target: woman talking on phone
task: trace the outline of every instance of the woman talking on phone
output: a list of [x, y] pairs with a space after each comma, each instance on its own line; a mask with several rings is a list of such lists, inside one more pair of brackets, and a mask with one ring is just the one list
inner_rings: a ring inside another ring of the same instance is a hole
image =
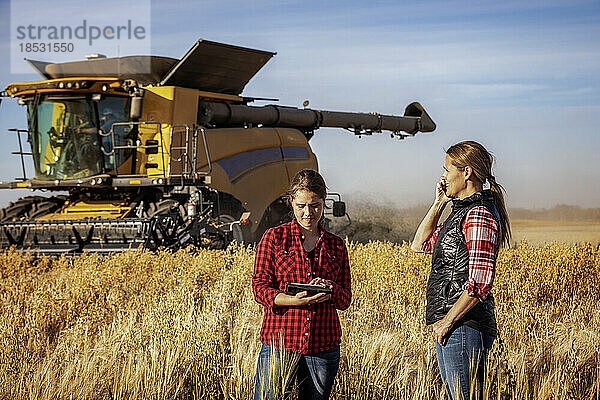
[[[492, 173], [493, 156], [479, 143], [472, 141], [463, 141], [452, 146], [447, 150], [444, 162], [444, 172], [436, 187], [434, 203], [417, 229], [411, 248], [415, 251], [432, 253], [432, 267], [427, 286], [426, 324], [431, 326], [435, 338], [437, 358], [441, 376], [450, 400], [480, 398], [488, 353], [497, 334], [497, 328], [494, 310], [494, 299], [491, 292], [495, 271], [496, 260], [500, 244], [508, 245], [510, 238], [510, 227], [501, 186], [496, 181]], [[438, 221], [446, 205], [452, 200], [452, 211], [442, 225]], [[489, 183], [490, 189], [483, 189], [485, 182]], [[473, 381], [475, 393], [470, 394]]]
[[[291, 387], [284, 380], [281, 363], [282, 354], [290, 351], [296, 355], [294, 370], [298, 384], [299, 399], [328, 399], [330, 394], [339, 365], [341, 329], [336, 309], [344, 310], [349, 307], [351, 299], [351, 281], [347, 249], [342, 239], [324, 229], [322, 223], [326, 194], [326, 185], [320, 174], [313, 170], [302, 170], [294, 176], [287, 194], [294, 216], [292, 221], [266, 231], [257, 247], [252, 285], [256, 301], [265, 307], [261, 335], [262, 346], [257, 365], [254, 399], [272, 399], [276, 390], [288, 391]], [[292, 283], [309, 284], [320, 286], [329, 293], [303, 291], [293, 294], [286, 290], [287, 285]]]

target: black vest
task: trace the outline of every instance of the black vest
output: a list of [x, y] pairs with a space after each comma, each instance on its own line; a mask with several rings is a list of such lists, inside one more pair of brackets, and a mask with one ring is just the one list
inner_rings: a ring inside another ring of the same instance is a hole
[[[426, 312], [426, 324], [432, 324], [442, 319], [448, 312], [464, 291], [463, 287], [468, 278], [468, 251], [465, 238], [462, 229], [462, 224], [469, 210], [477, 206], [483, 206], [493, 215], [499, 228], [500, 222], [497, 210], [494, 204], [491, 190], [483, 190], [467, 198], [453, 200], [451, 213], [444, 223], [439, 233], [433, 248], [432, 265], [430, 276], [427, 285], [426, 297], [427, 301]], [[494, 298], [490, 292], [484, 302], [479, 302], [458, 321], [453, 325], [453, 329], [462, 325], [466, 325], [492, 336], [497, 336], [497, 328], [494, 310]], [[500, 240], [500, 231], [497, 238]]]

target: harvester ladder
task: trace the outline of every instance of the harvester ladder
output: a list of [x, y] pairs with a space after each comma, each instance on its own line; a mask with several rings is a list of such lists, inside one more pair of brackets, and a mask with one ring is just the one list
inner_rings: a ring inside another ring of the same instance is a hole
[[[181, 163], [181, 178], [196, 178], [209, 175], [212, 171], [212, 166], [210, 154], [207, 142], [206, 133], [204, 127], [195, 127], [192, 133], [190, 127], [186, 124], [177, 124], [170, 127], [170, 148], [169, 155], [168, 176], [176, 176], [171, 174], [172, 161]], [[198, 143], [199, 135], [201, 135], [205, 154], [207, 162], [207, 170], [197, 171], [198, 159]], [[178, 147], [173, 145], [178, 136], [183, 138], [183, 142]], [[181, 152], [175, 159], [174, 151]]]
[[21, 137], [21, 134], [25, 133], [29, 134], [29, 130], [12, 128], [7, 130], [10, 132], [15, 132], [17, 136], [18, 140], [19, 147], [19, 151], [13, 151], [12, 154], [20, 156], [23, 176], [20, 178], [16, 178], [16, 180], [26, 181], [27, 179], [24, 158], [25, 155], [32, 156], [32, 152], [24, 152], [23, 149]]
[[194, 163], [196, 166], [198, 162], [197, 155], [197, 146], [198, 140], [197, 142], [198, 133], [200, 133], [202, 137], [204, 149], [206, 157], [207, 163], [207, 169], [202, 171], [195, 171], [196, 176], [206, 176], [212, 174], [212, 164], [208, 145], [207, 141], [206, 132], [204, 128], [200, 126], [197, 126], [194, 132], [195, 139], [194, 140], [194, 157], [195, 161]]
[[[180, 162], [181, 166], [181, 177], [188, 178], [195, 173], [195, 160], [190, 158], [190, 153], [194, 154], [194, 150], [195, 146], [192, 140], [190, 144], [190, 127], [186, 124], [177, 124], [171, 126], [169, 137], [170, 138], [169, 161], [167, 171], [168, 176], [172, 176], [171, 171], [172, 161]], [[183, 142], [181, 146], [174, 146], [174, 140], [177, 136], [182, 137], [183, 135]], [[174, 158], [173, 151], [182, 151], [178, 158]], [[177, 129], [179, 128], [185, 128], [183, 129]]]

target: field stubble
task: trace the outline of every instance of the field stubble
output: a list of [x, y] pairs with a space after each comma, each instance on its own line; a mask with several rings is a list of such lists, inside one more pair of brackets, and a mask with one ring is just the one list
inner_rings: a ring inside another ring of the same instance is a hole
[[[183, 250], [176, 253], [130, 252], [103, 258], [91, 254], [72, 259], [33, 259], [11, 251], [0, 254], [0, 399], [130, 399], [201, 398], [242, 399], [251, 398], [262, 310], [252, 297], [250, 281], [253, 264], [253, 249], [233, 245], [225, 251]], [[576, 399], [600, 397], [600, 285], [598, 281], [600, 262], [599, 248], [590, 244], [532, 247], [524, 243], [517, 248], [501, 250], [494, 290], [503, 345], [496, 341], [491, 356], [485, 391], [485, 398]], [[353, 301], [349, 310], [340, 313], [343, 326], [342, 359], [333, 399], [443, 399], [431, 332], [424, 326], [424, 292], [431, 256], [412, 253], [407, 246], [380, 241], [363, 244], [348, 243], [353, 279]]]

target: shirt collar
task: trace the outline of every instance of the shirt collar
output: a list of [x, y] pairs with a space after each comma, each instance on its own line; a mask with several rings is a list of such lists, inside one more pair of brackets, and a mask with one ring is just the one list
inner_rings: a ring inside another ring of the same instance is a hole
[[490, 189], [485, 189], [477, 192], [470, 196], [463, 199], [452, 199], [453, 207], [464, 207], [479, 201], [484, 200], [488, 200], [493, 201], [493, 196]]
[[[294, 217], [291, 223], [291, 230], [293, 235], [298, 236], [303, 236], [302, 232], [300, 228], [299, 224], [295, 218]], [[319, 238], [322, 238], [325, 234], [327, 232], [324, 228], [323, 220], [321, 219], [319, 222], [319, 228], [320, 234]]]

